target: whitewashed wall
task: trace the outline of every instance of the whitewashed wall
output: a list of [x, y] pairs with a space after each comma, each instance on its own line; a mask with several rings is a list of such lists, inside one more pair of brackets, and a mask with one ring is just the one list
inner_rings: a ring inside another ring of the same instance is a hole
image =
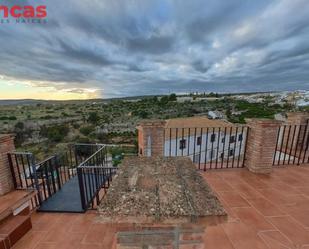
[[[224, 159], [228, 159], [229, 150], [232, 150], [236, 157], [244, 154], [246, 137], [246, 132], [240, 129], [237, 133], [237, 137], [235, 132], [228, 134], [224, 134], [224, 132], [215, 131], [213, 134], [212, 130], [207, 133], [202, 133], [202, 141], [201, 145], [197, 145], [197, 140], [201, 135], [198, 131], [196, 137], [192, 134], [183, 137], [186, 141], [186, 145], [184, 149], [180, 149], [180, 142], [182, 138], [181, 134], [177, 139], [172, 137], [172, 139], [166, 138], [165, 142], [164, 151], [164, 156], [189, 156], [193, 162], [199, 162], [199, 154], [201, 158], [201, 163], [210, 162], [211, 160], [211, 151], [213, 151], [213, 155], [212, 160], [217, 160], [215, 159], [221, 160], [221, 153], [225, 152], [224, 153]], [[215, 141], [211, 143], [211, 136], [212, 134], [216, 135]], [[235, 142], [230, 143], [231, 137], [235, 135]], [[239, 141], [239, 135], [242, 134], [242, 141]], [[225, 143], [221, 141], [225, 136]], [[234, 154], [229, 157], [233, 158]], [[207, 153], [207, 155], [204, 154]]]

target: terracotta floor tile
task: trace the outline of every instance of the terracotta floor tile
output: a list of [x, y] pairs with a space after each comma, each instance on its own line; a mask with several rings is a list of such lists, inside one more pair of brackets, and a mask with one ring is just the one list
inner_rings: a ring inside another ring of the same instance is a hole
[[248, 200], [249, 203], [259, 211], [262, 215], [267, 216], [281, 216], [286, 214], [286, 213], [266, 199], [264, 198], [260, 198], [258, 199], [254, 199]]
[[268, 183], [268, 185], [269, 187], [277, 190], [280, 191], [283, 189], [284, 189], [284, 194], [288, 195], [292, 195], [303, 194], [296, 188], [291, 186], [284, 182], [280, 180], [275, 180], [275, 181]]
[[58, 247], [57, 243], [46, 243], [42, 242], [44, 243], [40, 243], [35, 247], [33, 248], [35, 249], [57, 249], [57, 245]]
[[34, 231], [31, 230], [20, 240], [14, 245], [14, 249], [32, 249], [43, 239], [46, 234], [46, 232], [42, 232]]
[[261, 188], [265, 188], [269, 187], [267, 183], [255, 178], [246, 178], [248, 179], [244, 179], [242, 180], [253, 188], [256, 189]]
[[60, 216], [58, 220], [57, 219], [56, 223], [64, 224], [68, 225], [66, 224], [72, 224], [79, 218], [77, 217], [84, 215], [82, 214], [69, 214], [63, 213], [65, 214], [60, 214]]
[[77, 249], [103, 249], [102, 246], [103, 245], [93, 244], [81, 244], [79, 248]]
[[222, 225], [226, 234], [231, 241], [235, 249], [269, 249], [269, 248], [262, 240], [257, 234], [255, 230], [251, 228], [240, 222], [238, 223], [234, 222], [236, 223], [227, 223]]
[[229, 207], [245, 207], [250, 206], [248, 202], [235, 191], [231, 191], [229, 192], [219, 192], [220, 197], [224, 200]]
[[292, 242], [286, 237], [278, 231], [265, 231], [267, 232], [263, 232], [259, 233], [259, 235], [266, 244], [272, 249], [296, 249]]
[[219, 248], [226, 249], [234, 249], [234, 248], [231, 242], [225, 233], [223, 229], [220, 225], [216, 226], [211, 226], [207, 228], [203, 238], [204, 240], [204, 242], [205, 248], [210, 249], [221, 249]]
[[214, 179], [215, 180], [222, 179], [218, 173], [219, 172], [211, 171], [205, 171], [207, 172], [203, 173], [203, 177], [207, 180], [205, 181], [210, 180]]
[[217, 178], [215, 179], [208, 179], [206, 180], [210, 185], [213, 190], [217, 192], [220, 191], [231, 191], [233, 189], [231, 185], [229, 185], [226, 181], [222, 179]]
[[300, 210], [295, 209], [297, 210], [295, 210], [288, 212], [288, 214], [304, 226], [304, 227], [309, 228], [309, 209], [303, 210], [298, 209]]
[[243, 197], [248, 200], [250, 199], [254, 199], [261, 198], [262, 196], [262, 195], [248, 184], [246, 183], [241, 183], [237, 185], [235, 185], [233, 186], [234, 190], [235, 190]]
[[286, 217], [270, 217], [269, 219], [272, 224], [283, 234], [289, 238], [295, 245], [300, 246], [304, 245], [305, 244], [309, 244], [309, 231], [304, 228], [294, 220], [290, 217], [284, 216]]
[[81, 241], [86, 233], [75, 233], [69, 232], [69, 229], [71, 224], [58, 224], [51, 230], [50, 230], [46, 236], [43, 241], [46, 242], [54, 243], [68, 241]]
[[89, 230], [86, 234], [86, 235], [83, 240], [82, 243], [89, 243], [102, 244], [103, 242], [105, 231], [107, 230], [107, 226], [103, 224], [93, 224]]
[[308, 197], [309, 197], [309, 187], [297, 187], [296, 189], [300, 192]]
[[265, 198], [269, 201], [276, 205], [289, 205], [295, 203], [295, 201], [302, 199], [303, 199], [303, 196], [301, 195], [287, 195], [282, 191], [272, 188], [268, 188], [266, 189], [258, 189], [258, 190], [262, 195]]
[[69, 229], [70, 232], [84, 233], [86, 234], [90, 228], [94, 223], [94, 221], [92, 220], [88, 220], [84, 219], [86, 220], [77, 220], [77, 221], [72, 223]]
[[114, 241], [116, 234], [116, 228], [112, 226], [109, 226], [105, 231], [102, 243], [103, 247], [106, 247], [108, 249], [108, 248], [112, 248], [112, 245]]
[[237, 216], [241, 221], [242, 222], [248, 226], [249, 226], [255, 229], [257, 231], [272, 230], [276, 229], [264, 218], [264, 216], [259, 213], [256, 209], [252, 207], [247, 207], [249, 208], [234, 208], [232, 209]]

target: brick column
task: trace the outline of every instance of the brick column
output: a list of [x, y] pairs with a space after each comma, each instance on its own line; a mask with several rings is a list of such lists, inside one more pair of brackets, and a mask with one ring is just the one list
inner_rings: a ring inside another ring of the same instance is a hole
[[148, 121], [142, 121], [137, 128], [138, 130], [138, 142], [139, 156], [144, 156], [148, 157], [153, 156], [163, 156], [164, 154], [164, 133], [165, 123], [167, 123], [163, 120], [150, 120]]
[[14, 137], [11, 135], [5, 134], [7, 135], [0, 135], [0, 196], [5, 194], [11, 191], [14, 187], [10, 167], [9, 165], [7, 153], [15, 150], [14, 141]]
[[276, 120], [258, 119], [250, 119], [246, 120], [249, 127], [249, 133], [247, 139], [246, 157], [245, 164], [249, 171], [256, 173], [270, 173], [272, 170], [273, 158], [274, 158], [278, 132], [281, 122]]

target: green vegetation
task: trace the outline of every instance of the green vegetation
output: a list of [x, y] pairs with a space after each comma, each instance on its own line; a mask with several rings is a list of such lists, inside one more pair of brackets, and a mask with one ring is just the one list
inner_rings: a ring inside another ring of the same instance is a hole
[[[27, 148], [40, 154], [50, 154], [58, 144], [64, 144], [80, 142], [85, 143], [99, 143], [125, 145], [131, 145], [136, 152], [137, 138], [136, 126], [143, 119], [168, 119], [182, 117], [189, 117], [197, 115], [207, 115], [208, 111], [215, 110], [220, 112], [225, 115], [227, 120], [234, 123], [244, 123], [246, 118], [274, 118], [274, 114], [287, 112], [296, 108], [292, 105], [287, 103], [276, 104], [273, 97], [267, 96], [257, 103], [251, 103], [245, 100], [241, 100], [230, 94], [222, 95], [215, 93], [207, 93], [202, 94], [192, 94], [185, 96], [184, 100], [179, 100], [177, 94], [172, 94], [164, 96], [153, 96], [130, 99], [99, 100], [96, 102], [92, 100], [84, 101], [50, 102], [36, 104], [8, 106], [0, 106], [0, 121], [1, 133], [16, 133], [16, 145], [23, 149]], [[113, 154], [115, 158], [120, 157], [123, 152], [118, 149]], [[305, 111], [309, 111], [309, 107], [304, 107], [299, 109]]]
[[245, 123], [245, 118], [262, 118], [273, 119], [275, 114], [278, 113], [282, 112], [286, 109], [278, 105], [269, 105], [265, 103], [250, 103], [246, 101], [240, 100], [242, 101], [235, 101], [234, 104], [234, 109], [242, 113], [241, 114], [232, 116], [230, 111], [228, 111], [226, 115], [227, 115], [229, 121], [235, 123]]
[[95, 129], [94, 126], [88, 125], [90, 126], [85, 126], [80, 128], [79, 130], [81, 134], [82, 133], [84, 136], [88, 136], [90, 133], [94, 132]]
[[69, 131], [69, 127], [65, 125], [58, 125], [49, 127], [43, 126], [41, 129], [41, 130], [40, 134], [44, 137], [48, 138], [51, 142], [59, 142], [63, 141], [65, 137], [68, 133]]

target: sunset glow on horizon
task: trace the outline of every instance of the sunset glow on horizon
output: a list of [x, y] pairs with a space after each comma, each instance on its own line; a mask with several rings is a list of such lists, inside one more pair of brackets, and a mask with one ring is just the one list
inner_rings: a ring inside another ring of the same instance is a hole
[[58, 90], [53, 87], [39, 87], [18, 83], [14, 84], [5, 82], [2, 80], [0, 80], [0, 99], [31, 99], [54, 100], [80, 100], [89, 99], [102, 98], [101, 97], [96, 89], [68, 89]]

